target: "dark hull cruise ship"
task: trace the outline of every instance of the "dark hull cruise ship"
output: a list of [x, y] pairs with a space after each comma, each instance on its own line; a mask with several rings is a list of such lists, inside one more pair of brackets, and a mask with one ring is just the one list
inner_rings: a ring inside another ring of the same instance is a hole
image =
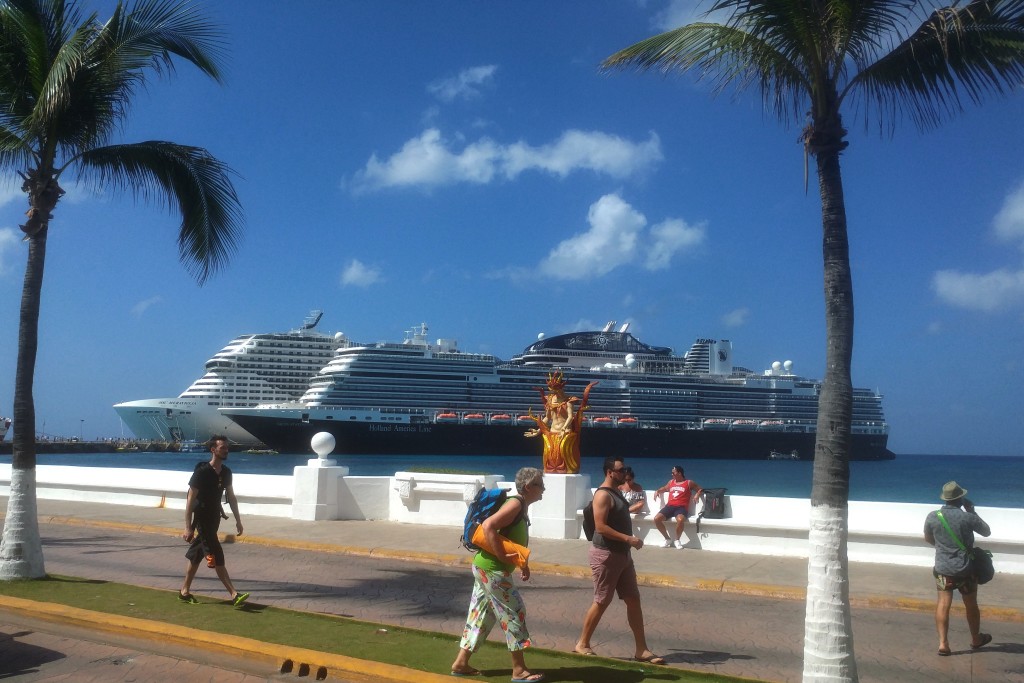
[[[683, 357], [668, 348], [644, 344], [627, 331], [628, 323], [615, 332], [615, 322], [600, 330], [543, 337], [506, 362], [491, 355], [461, 352], [453, 340], [428, 341], [426, 324], [409, 332], [403, 342], [353, 343], [337, 349], [332, 360], [315, 375], [299, 401], [220, 410], [266, 445], [283, 453], [309, 453], [312, 435], [329, 431], [337, 440], [337, 454], [440, 455], [539, 455], [542, 443], [523, 434], [536, 423], [528, 416], [543, 414], [542, 396], [549, 372], [561, 371], [567, 380], [566, 394], [577, 397], [593, 381], [580, 439], [583, 457], [627, 456], [640, 457], [766, 459], [774, 452], [792, 454], [795, 459], [813, 459], [820, 381], [792, 375], [792, 362], [775, 362], [761, 375], [733, 364], [730, 340], [697, 339]], [[854, 389], [851, 459], [859, 460], [891, 459], [895, 456], [887, 449], [888, 432], [878, 391]]]

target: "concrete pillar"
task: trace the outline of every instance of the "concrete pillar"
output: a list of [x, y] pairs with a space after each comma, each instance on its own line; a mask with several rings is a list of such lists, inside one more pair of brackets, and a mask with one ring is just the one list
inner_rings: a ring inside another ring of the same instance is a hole
[[325, 520], [339, 519], [339, 504], [338, 495], [340, 479], [348, 474], [349, 468], [342, 466], [337, 466], [334, 460], [322, 458], [309, 459], [307, 466], [296, 466], [293, 471], [294, 490], [292, 506], [292, 518], [306, 521]]
[[590, 498], [590, 476], [581, 474], [544, 474], [545, 492], [542, 500], [530, 506], [530, 537], [557, 539], [576, 539], [580, 537], [580, 528], [576, 511], [581, 509]]

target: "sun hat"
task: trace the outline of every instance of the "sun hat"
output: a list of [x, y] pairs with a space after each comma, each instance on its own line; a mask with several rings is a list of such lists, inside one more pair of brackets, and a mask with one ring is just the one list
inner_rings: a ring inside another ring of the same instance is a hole
[[967, 494], [967, 490], [962, 488], [954, 481], [949, 481], [943, 487], [940, 499], [946, 501], [952, 501], [963, 497]]

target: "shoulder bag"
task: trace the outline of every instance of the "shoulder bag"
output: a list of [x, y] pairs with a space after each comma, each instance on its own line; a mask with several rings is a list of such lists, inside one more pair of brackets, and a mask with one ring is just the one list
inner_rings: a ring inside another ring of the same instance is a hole
[[971, 566], [979, 584], [986, 584], [994, 578], [995, 571], [991, 551], [986, 550], [976, 546], [969, 551], [955, 533], [954, 533], [945, 519], [941, 511], [936, 514], [946, 530], [956, 542], [960, 549], [964, 551], [971, 560]]

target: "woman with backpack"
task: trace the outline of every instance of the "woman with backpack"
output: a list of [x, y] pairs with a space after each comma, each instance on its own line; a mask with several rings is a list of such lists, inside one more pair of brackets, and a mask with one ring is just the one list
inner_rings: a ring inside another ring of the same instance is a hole
[[[544, 680], [544, 674], [530, 672], [525, 665], [524, 649], [532, 645], [525, 621], [525, 605], [513, 580], [513, 573], [519, 560], [522, 581], [526, 581], [531, 576], [528, 561], [516, 552], [501, 557], [482, 549], [476, 553], [473, 562], [474, 585], [466, 622], [458, 654], [451, 667], [451, 674], [457, 676], [480, 676], [480, 672], [469, 665], [471, 654], [485, 641], [494, 624], [500, 622], [512, 660], [512, 683], [537, 683]], [[481, 524], [481, 528], [489, 548], [502, 548], [500, 535], [522, 546], [528, 546], [528, 507], [542, 498], [545, 489], [542, 470], [528, 467], [518, 470], [515, 480], [517, 495], [508, 497], [504, 504]]]

